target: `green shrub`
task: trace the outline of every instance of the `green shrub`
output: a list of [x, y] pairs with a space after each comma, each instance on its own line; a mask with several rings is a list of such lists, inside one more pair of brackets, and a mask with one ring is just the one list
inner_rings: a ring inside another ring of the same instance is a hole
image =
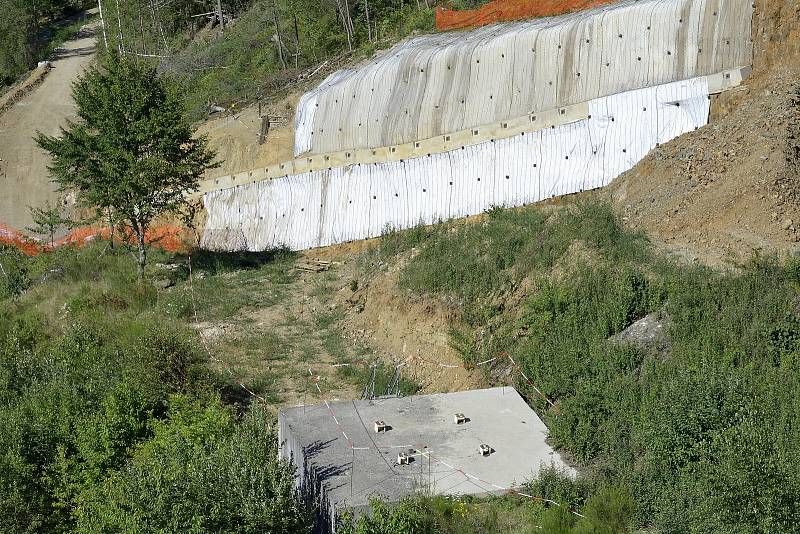
[[215, 405], [204, 408], [176, 399], [166, 422], [156, 424], [155, 437], [136, 452], [129, 466], [108, 478], [102, 485], [95, 487], [79, 511], [77, 532], [243, 532], [301, 533], [310, 531], [310, 516], [297, 496], [291, 467], [277, 459], [277, 441], [275, 433], [268, 429], [269, 418], [258, 405], [253, 405], [240, 424], [233, 425], [230, 413]]
[[578, 522], [577, 531], [588, 534], [613, 534], [629, 532], [633, 514], [634, 505], [632, 497], [628, 488], [616, 486], [606, 486], [596, 491], [587, 501], [585, 506], [582, 510], [584, 517]]
[[345, 517], [344, 521], [336, 529], [343, 534], [423, 534], [436, 532], [425, 508], [425, 501], [413, 499], [406, 499], [395, 505], [387, 503], [379, 498], [374, 498], [370, 501], [371, 513], [360, 516], [356, 521], [350, 517]]
[[10, 299], [18, 296], [26, 289], [30, 286], [29, 269], [27, 260], [23, 254], [14, 248], [0, 245], [0, 300]]

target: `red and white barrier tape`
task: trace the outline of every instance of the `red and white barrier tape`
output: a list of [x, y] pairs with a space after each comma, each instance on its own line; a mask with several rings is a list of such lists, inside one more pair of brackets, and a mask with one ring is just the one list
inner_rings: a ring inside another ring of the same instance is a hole
[[524, 372], [519, 364], [506, 352], [502, 352], [500, 356], [506, 356], [517, 369], [526, 382], [535, 390], [537, 394], [541, 396], [550, 406], [554, 406], [554, 402], [541, 391], [527, 376]]

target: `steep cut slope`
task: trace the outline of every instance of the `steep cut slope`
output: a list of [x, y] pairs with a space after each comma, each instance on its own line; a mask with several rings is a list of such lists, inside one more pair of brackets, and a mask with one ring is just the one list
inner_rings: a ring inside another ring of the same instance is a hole
[[218, 115], [201, 124], [197, 129], [198, 135], [207, 135], [212, 148], [216, 153], [220, 166], [207, 172], [205, 178], [210, 179], [258, 167], [264, 167], [292, 159], [294, 146], [294, 124], [290, 118], [301, 94], [292, 93], [262, 110], [262, 114], [267, 115], [275, 122], [271, 125], [264, 144], [259, 146], [258, 140], [261, 129], [261, 118], [258, 114], [258, 105], [252, 105], [234, 114]]
[[730, 258], [742, 259], [756, 250], [785, 254], [800, 251], [800, 185], [797, 178], [800, 165], [800, 103], [798, 96], [800, 64], [800, 3], [760, 0], [754, 18], [754, 72], [743, 87], [719, 97], [712, 103], [712, 124], [656, 149], [636, 167], [613, 182], [604, 193], [610, 195], [629, 224], [644, 229], [658, 242], [679, 255], [713, 264], [723, 263]]
[[295, 153], [310, 153], [286, 162], [208, 180], [201, 185], [207, 216], [201, 245], [208, 248], [260, 250], [280, 245], [299, 250], [378, 236], [388, 227], [399, 229], [477, 214], [494, 206], [511, 207], [604, 186], [641, 160], [653, 147], [707, 124], [710, 95], [736, 87], [751, 61], [751, 0], [626, 0], [605, 8], [525, 23], [494, 26], [468, 33], [421, 37], [407, 42], [358, 70], [339, 70], [299, 101], [295, 132]]

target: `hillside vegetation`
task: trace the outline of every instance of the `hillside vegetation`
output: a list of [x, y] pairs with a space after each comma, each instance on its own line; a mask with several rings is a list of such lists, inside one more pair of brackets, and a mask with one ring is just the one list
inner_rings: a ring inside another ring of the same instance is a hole
[[[365, 312], [364, 289], [394, 275], [404, 300], [447, 312], [450, 345], [484, 385], [514, 384], [548, 426], [551, 444], [582, 474], [575, 481], [551, 469], [522, 485], [536, 500], [513, 494], [488, 498], [413, 496], [394, 507], [373, 500], [373, 514], [341, 524], [344, 533], [435, 533], [800, 532], [800, 260], [753, 254], [747, 261], [715, 268], [683, 263], [653, 247], [647, 234], [627, 226], [609, 203], [587, 194], [577, 201], [490, 212], [477, 218], [388, 233], [358, 254], [342, 245], [347, 264], [301, 268], [301, 255], [289, 252], [168, 254], [151, 248], [144, 279], [139, 281], [129, 246], [98, 239], [82, 248], [67, 246], [33, 258], [0, 246], [0, 532], [311, 532], [314, 509], [293, 488], [294, 466], [278, 460], [274, 413], [281, 406], [357, 397], [379, 357], [366, 332], [350, 346], [345, 315]], [[162, 73], [182, 80], [195, 119], [207, 114], [209, 104], [231, 104], [270, 95], [322, 64], [357, 60], [405, 35], [431, 28], [434, 3], [402, 1], [227, 0], [222, 3], [227, 18], [225, 33], [207, 18], [191, 16], [212, 2], [122, 0], [103, 3], [109, 47], [159, 64]], [[0, 2], [0, 86], [23, 73], [41, 52], [41, 25], [64, 15], [64, 3], [38, 3], [38, 12], [19, 0]], [[376, 390], [383, 390], [393, 373], [378, 364]], [[416, 374], [402, 383], [404, 394], [420, 389]], [[795, 160], [782, 180], [796, 179]]]
[[[490, 383], [502, 383], [512, 356], [548, 400], [520, 379], [516, 385], [547, 423], [553, 444], [567, 451], [594, 488], [614, 487], [633, 500], [625, 523], [631, 527], [654, 527], [660, 532], [796, 532], [800, 523], [800, 478], [795, 467], [800, 459], [799, 403], [800, 388], [800, 262], [753, 256], [750, 262], [719, 272], [705, 267], [682, 265], [653, 251], [644, 234], [625, 229], [607, 204], [588, 200], [553, 212], [537, 208], [490, 212], [483, 221], [473, 224], [453, 223], [387, 235], [367, 259], [368, 265], [392, 264], [412, 251], [399, 280], [410, 294], [444, 301], [461, 317], [450, 335], [466, 366], [497, 357], [486, 377]], [[622, 341], [614, 337], [645, 316], [662, 326], [663, 334], [650, 341]], [[571, 505], [580, 507], [585, 503], [578, 495]]]
[[0, 532], [265, 532], [307, 532], [310, 515], [295, 494], [291, 467], [277, 460], [276, 435], [271, 425], [273, 414], [260, 404], [245, 405], [231, 402], [228, 378], [209, 368], [195, 336], [171, 312], [172, 302], [161, 297], [152, 285], [140, 285], [126, 249], [107, 249], [105, 242], [79, 250], [70, 247], [31, 259], [7, 248], [0, 251], [0, 429]]
[[[561, 503], [553, 507], [515, 495], [489, 499], [414, 497], [394, 509], [376, 501], [373, 518], [342, 526], [345, 532], [534, 532], [616, 532], [651, 528], [659, 532], [797, 532], [800, 493], [798, 424], [800, 263], [760, 257], [722, 271], [680, 264], [654, 251], [643, 234], [625, 229], [607, 204], [590, 200], [555, 208], [543, 206], [489, 213], [480, 221], [458, 222], [388, 234], [353, 263], [355, 280], [325, 272], [307, 280], [292, 269], [297, 257], [283, 252], [252, 255], [200, 255], [194, 258], [195, 282], [189, 281], [187, 258], [156, 252], [147, 274], [152, 283], [139, 285], [127, 250], [102, 243], [28, 259], [9, 249], [0, 252], [0, 339], [0, 425], [9, 430], [0, 437], [0, 513], [5, 531], [223, 531], [240, 524], [242, 532], [306, 532], [311, 511], [298, 501], [290, 483], [291, 467], [275, 461], [275, 437], [270, 428], [275, 407], [298, 398], [356, 394], [348, 384], [364, 384], [368, 370], [351, 364], [369, 354], [368, 346], [355, 353], [342, 342], [342, 313], [331, 302], [336, 292], [378, 282], [384, 271], [400, 268], [400, 284], [410, 299], [438, 300], [456, 315], [450, 338], [468, 368], [485, 359], [496, 358], [485, 370], [485, 384], [506, 384], [510, 377], [550, 428], [552, 442], [583, 474], [576, 482], [550, 470], [527, 485], [526, 492]], [[322, 396], [307, 391], [302, 375], [330, 357], [353, 366], [324, 376]], [[632, 335], [628, 327], [643, 318], [662, 327], [654, 336]], [[544, 397], [512, 372], [507, 354], [517, 361]], [[240, 376], [267, 404], [251, 400], [231, 377]], [[212, 354], [236, 363], [231, 376], [211, 358]], [[218, 324], [227, 326], [219, 341], [201, 333]], [[195, 312], [206, 322], [194, 330]]]
[[193, 15], [215, 11], [215, 2], [198, 3], [188, 0], [176, 0], [163, 5], [143, 0], [119, 0], [119, 20], [123, 31], [111, 29], [111, 21], [117, 21], [116, 3], [104, 2], [104, 12], [109, 29], [106, 35], [110, 48], [123, 48], [130, 54], [153, 57], [163, 71], [183, 81], [194, 119], [207, 115], [209, 103], [225, 107], [275, 95], [276, 91], [297, 82], [299, 76], [328, 61], [330, 65], [323, 73], [330, 71], [332, 66], [369, 56], [377, 49], [387, 47], [414, 31], [431, 31], [434, 26], [434, 2], [408, 2], [404, 0], [331, 1], [305, 0], [223, 0], [222, 5], [226, 27], [222, 29], [215, 14], [198, 17]]
[[82, 23], [78, 22], [72, 23], [63, 19], [93, 5], [92, 0], [39, 0], [35, 1], [23, 0], [0, 0], [0, 92], [30, 69], [34, 67], [38, 61], [46, 59], [53, 50], [76, 32]]
[[[351, 351], [343, 342], [337, 326], [339, 311], [326, 306], [334, 290], [330, 278], [307, 280], [295, 267], [297, 255], [283, 251], [249, 254], [213, 254], [196, 251], [191, 258], [151, 249], [146, 281], [139, 282], [131, 247], [100, 240], [80, 248], [68, 246], [32, 258], [0, 246], [0, 429], [0, 532], [246, 532], [310, 533], [313, 508], [302, 502], [294, 489], [294, 467], [277, 460], [276, 410], [279, 406], [319, 402], [329, 396], [356, 398], [371, 375], [372, 354]], [[385, 390], [393, 374], [378, 364], [376, 388]], [[416, 392], [416, 385], [406, 377], [399, 387], [404, 394]], [[358, 363], [370, 356], [370, 365]]]

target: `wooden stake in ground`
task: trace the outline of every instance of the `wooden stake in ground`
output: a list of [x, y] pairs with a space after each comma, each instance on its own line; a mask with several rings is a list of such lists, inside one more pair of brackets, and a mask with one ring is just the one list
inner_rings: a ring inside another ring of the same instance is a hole
[[269, 116], [262, 116], [261, 119], [261, 128], [259, 138], [259, 142], [258, 140], [259, 145], [263, 145], [265, 143], [270, 127], [270, 123]]
[[217, 0], [217, 14], [220, 26], [221, 32], [222, 33], [224, 33], [225, 26], [224, 21], [224, 17], [222, 9], [221, 0]]

